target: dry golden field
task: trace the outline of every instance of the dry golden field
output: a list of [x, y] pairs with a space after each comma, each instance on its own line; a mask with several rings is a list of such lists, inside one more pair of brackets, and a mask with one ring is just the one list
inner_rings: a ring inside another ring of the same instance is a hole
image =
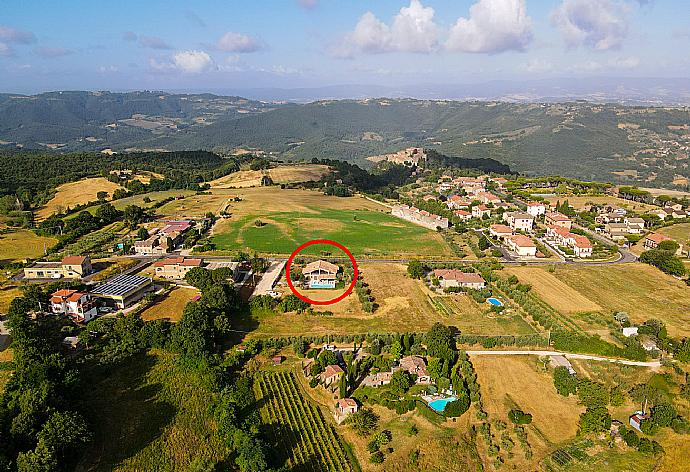
[[40, 257], [44, 255], [44, 248], [49, 248], [55, 244], [57, 239], [39, 236], [28, 230], [19, 230], [0, 235], [0, 260], [5, 261], [17, 261], [25, 259], [36, 258]]
[[532, 285], [532, 289], [547, 303], [560, 312], [568, 314], [585, 311], [602, 311], [601, 307], [547, 271], [542, 268], [537, 267], [515, 266], [509, 266], [503, 271], [509, 274], [517, 276], [521, 283], [528, 283]]
[[491, 420], [499, 419], [509, 424], [508, 412], [515, 407], [533, 416], [533, 422], [525, 428], [528, 435], [528, 441], [534, 453], [533, 462], [526, 470], [535, 470], [536, 462], [540, 461], [555, 445], [573, 439], [578, 429], [579, 416], [584, 410], [575, 397], [566, 398], [558, 394], [553, 385], [552, 375], [545, 369], [539, 367], [540, 362], [536, 356], [472, 356], [471, 360], [477, 373], [477, 380], [481, 388], [482, 402]]
[[[671, 336], [690, 336], [690, 288], [682, 281], [665, 274], [652, 266], [640, 263], [625, 264], [587, 266], [579, 265], [557, 266], [552, 274], [544, 268], [526, 268], [518, 267], [506, 269], [515, 273], [522, 282], [532, 283], [533, 290], [553, 306], [561, 308], [564, 313], [578, 311], [587, 306], [593, 308], [595, 304], [601, 308], [597, 311], [604, 316], [608, 316], [617, 311], [623, 311], [629, 314], [632, 321], [637, 324], [651, 318], [656, 318], [664, 321]], [[568, 309], [569, 303], [573, 303], [574, 308]], [[570, 290], [561, 288], [564, 283]], [[556, 278], [560, 283], [552, 281]]]
[[97, 193], [100, 191], [107, 191], [109, 200], [112, 196], [112, 193], [121, 186], [102, 177], [94, 177], [64, 184], [57, 187], [55, 196], [43, 207], [36, 212], [39, 219], [44, 219], [67, 208], [97, 200]]
[[21, 292], [19, 288], [15, 286], [2, 286], [0, 289], [0, 313], [7, 313], [10, 304], [13, 299], [19, 296], [21, 296]]
[[145, 321], [151, 321], [161, 319], [172, 321], [179, 321], [182, 315], [185, 306], [197, 296], [201, 293], [198, 290], [184, 287], [178, 287], [169, 292], [165, 298], [146, 309], [140, 316]]
[[265, 175], [269, 176], [275, 184], [299, 183], [300, 182], [317, 181], [331, 172], [328, 166], [312, 164], [301, 164], [292, 166], [281, 166], [265, 170], [259, 170], [255, 171], [249, 170], [238, 171], [210, 182], [211, 187], [223, 189], [234, 188], [253, 187], [261, 185], [261, 178]]
[[571, 206], [577, 210], [580, 210], [587, 205], [591, 203], [597, 204], [612, 205], [628, 209], [637, 212], [643, 212], [658, 208], [657, 206], [631, 201], [607, 195], [601, 196], [566, 196], [548, 197], [547, 201], [554, 203], [558, 201], [564, 202], [566, 199]]

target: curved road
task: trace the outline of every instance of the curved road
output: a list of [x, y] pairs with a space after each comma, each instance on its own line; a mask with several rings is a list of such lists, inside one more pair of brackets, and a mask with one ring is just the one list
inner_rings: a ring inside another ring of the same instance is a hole
[[549, 356], [562, 356], [571, 359], [577, 359], [603, 361], [626, 365], [646, 367], [656, 368], [661, 366], [661, 361], [636, 361], [582, 354], [578, 354], [558, 351], [534, 350], [516, 350], [508, 351], [486, 350], [467, 350], [466, 353], [471, 356], [474, 355], [526, 355]]

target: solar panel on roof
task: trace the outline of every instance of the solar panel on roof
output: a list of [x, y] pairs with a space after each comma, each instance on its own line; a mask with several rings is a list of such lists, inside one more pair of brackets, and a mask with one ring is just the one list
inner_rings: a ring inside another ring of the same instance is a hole
[[125, 294], [149, 282], [150, 279], [146, 277], [133, 275], [119, 275], [102, 285], [94, 289], [92, 293], [104, 295], [112, 295], [116, 296]]

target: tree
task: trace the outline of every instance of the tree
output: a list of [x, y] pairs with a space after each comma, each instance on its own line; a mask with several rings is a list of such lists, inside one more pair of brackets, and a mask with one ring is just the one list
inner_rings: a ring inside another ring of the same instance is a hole
[[610, 428], [612, 420], [608, 410], [604, 407], [597, 407], [593, 408], [588, 408], [585, 412], [580, 415], [579, 430], [580, 435], [592, 432], [601, 432], [608, 431]]
[[478, 248], [483, 251], [487, 249], [491, 246], [488, 240], [485, 235], [482, 235], [479, 239], [478, 244]]
[[142, 227], [138, 229], [137, 235], [137, 239], [140, 240], [144, 240], [148, 239], [149, 235], [148, 231], [146, 228]]
[[444, 376], [444, 360], [437, 358], [430, 358], [427, 369], [429, 374], [432, 379], [436, 380]]
[[265, 446], [260, 439], [241, 429], [237, 428], [233, 436], [233, 444], [237, 455], [235, 459], [235, 463], [241, 472], [262, 472], [268, 469], [268, 464], [266, 459]]
[[532, 415], [524, 412], [518, 409], [513, 409], [509, 412], [508, 416], [511, 422], [518, 425], [529, 424], [532, 422]]
[[425, 335], [425, 343], [427, 347], [427, 352], [429, 356], [436, 357], [448, 360], [453, 360], [455, 348], [455, 340], [450, 329], [446, 326], [440, 323], [435, 323]]
[[203, 292], [202, 293], [209, 289], [213, 285], [213, 281], [211, 272], [203, 268], [199, 267], [194, 267], [188, 271], [185, 275], [185, 281], [196, 288]]
[[347, 389], [347, 380], [345, 376], [346, 375], [341, 375], [339, 379], [339, 394], [340, 398], [344, 398], [347, 397], [348, 390]]
[[651, 420], [659, 426], [662, 427], [666, 427], [670, 426], [673, 420], [678, 416], [677, 412], [673, 406], [668, 404], [660, 404], [653, 407], [652, 411], [652, 415]]
[[408, 264], [407, 270], [410, 277], [414, 279], [420, 279], [424, 277], [425, 271], [423, 266], [420, 261], [415, 260], [411, 260]]
[[323, 367], [330, 365], [336, 365], [338, 361], [336, 356], [334, 352], [325, 348], [319, 355], [316, 361]]
[[583, 380], [578, 383], [577, 390], [577, 394], [580, 400], [580, 402], [588, 408], [605, 407], [609, 402], [609, 390], [599, 383], [587, 380]]
[[305, 354], [309, 348], [309, 344], [308, 342], [304, 340], [298, 339], [293, 342], [292, 346], [295, 353], [300, 358], [305, 356]]
[[395, 340], [391, 346], [389, 353], [392, 355], [394, 359], [400, 359], [402, 356], [403, 352], [403, 348], [400, 342], [401, 341]]
[[97, 194], [97, 199], [102, 202], [103, 202], [107, 199], [108, 193], [109, 192], [103, 191], [98, 191]]
[[577, 379], [572, 375], [570, 373], [566, 367], [561, 366], [554, 368], [554, 385], [558, 393], [563, 396], [568, 396], [572, 394], [576, 394], [577, 390]]
[[121, 199], [127, 197], [130, 193], [126, 190], [121, 188], [117, 188], [113, 193], [112, 199], [115, 200]]
[[97, 208], [95, 212], [95, 217], [101, 219], [104, 223], [108, 223], [116, 221], [120, 217], [122, 213], [118, 210], [110, 203], [105, 203]]
[[679, 245], [676, 241], [672, 240], [664, 240], [659, 243], [656, 249], [670, 252], [671, 253], [675, 254], [678, 249], [679, 249]]
[[144, 212], [142, 208], [138, 206], [134, 205], [129, 205], [124, 208], [123, 214], [123, 220], [132, 228], [136, 227], [140, 223], [144, 220]]
[[401, 369], [394, 372], [391, 378], [389, 386], [391, 392], [397, 395], [402, 395], [407, 392], [413, 383], [412, 379], [410, 375], [407, 371]]
[[377, 427], [379, 419], [378, 415], [368, 408], [363, 408], [358, 411], [348, 416], [345, 421], [359, 436], [368, 436]]
[[443, 414], [448, 417], [458, 417], [468, 410], [470, 405], [470, 401], [469, 396], [465, 395], [461, 395], [455, 400], [446, 404], [444, 409]]

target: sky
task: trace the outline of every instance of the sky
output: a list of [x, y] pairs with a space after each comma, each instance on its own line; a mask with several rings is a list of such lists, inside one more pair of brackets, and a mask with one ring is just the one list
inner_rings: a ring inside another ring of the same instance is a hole
[[227, 89], [319, 87], [348, 84], [386, 85], [443, 84], [469, 84], [495, 80], [525, 80], [564, 77], [690, 77], [690, 4], [685, 0], [223, 0], [174, 1], [146, 0], [89, 1], [3, 0], [0, 5], [0, 92], [25, 93], [54, 90], [182, 90], [211, 91]]

